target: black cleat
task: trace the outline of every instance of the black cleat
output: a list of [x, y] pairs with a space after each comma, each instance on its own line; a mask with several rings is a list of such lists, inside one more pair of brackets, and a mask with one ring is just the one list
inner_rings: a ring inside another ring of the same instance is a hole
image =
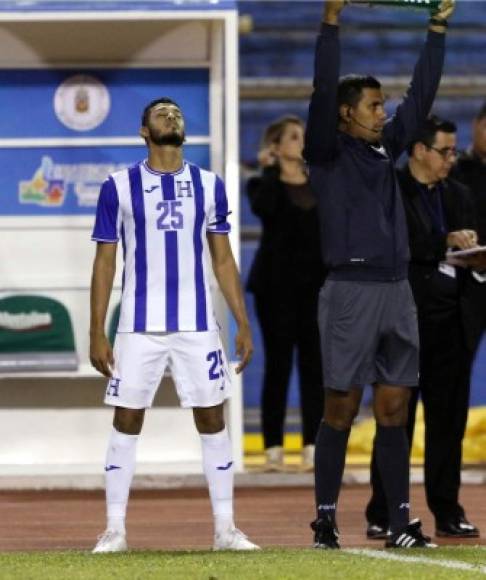
[[436, 537], [461, 538], [476, 538], [480, 536], [479, 529], [468, 521], [464, 516], [459, 516], [449, 520], [437, 521], [436, 526]]
[[401, 531], [394, 534], [391, 534], [385, 544], [385, 548], [437, 548], [436, 544], [431, 543], [431, 538], [423, 534], [421, 528], [421, 523], [419, 519], [414, 519]]
[[323, 549], [340, 549], [340, 545], [338, 541], [339, 536], [339, 532], [335, 523], [331, 518], [319, 518], [311, 523], [311, 529], [315, 532], [314, 537], [314, 548]]
[[390, 532], [387, 526], [383, 526], [379, 524], [369, 522], [367, 527], [366, 534], [367, 538], [373, 540], [381, 540], [389, 538]]

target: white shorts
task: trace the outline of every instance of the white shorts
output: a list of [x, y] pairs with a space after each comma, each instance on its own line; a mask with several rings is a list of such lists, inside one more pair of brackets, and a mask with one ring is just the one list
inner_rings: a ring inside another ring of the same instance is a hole
[[199, 332], [145, 333], [118, 333], [115, 338], [114, 351], [115, 362], [112, 377], [108, 383], [105, 399], [105, 404], [122, 407], [138, 409], [151, 407], [154, 398], [166, 368], [170, 369], [179, 399], [182, 407], [209, 407], [219, 405], [230, 396], [231, 385], [227, 362], [218, 330]]

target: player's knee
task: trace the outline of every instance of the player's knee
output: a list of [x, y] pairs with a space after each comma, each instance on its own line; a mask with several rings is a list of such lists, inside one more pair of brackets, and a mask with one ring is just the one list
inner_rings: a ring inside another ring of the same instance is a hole
[[409, 409], [409, 402], [411, 392], [409, 388], [388, 387], [386, 388], [380, 388], [375, 392], [374, 407], [375, 418], [378, 424], [385, 426], [404, 426], [407, 424]]
[[206, 409], [200, 408], [194, 408], [193, 411], [194, 419], [197, 431], [204, 434], [213, 434], [221, 431], [225, 428], [224, 416], [221, 410], [217, 407], [216, 407]]
[[375, 416], [377, 423], [384, 426], [404, 426], [407, 424], [408, 412], [408, 406], [407, 402], [398, 400], [399, 401], [389, 401], [376, 409]]
[[129, 409], [116, 407], [113, 425], [118, 432], [136, 435], [140, 433], [143, 425], [144, 415], [144, 409]]
[[204, 434], [210, 434], [217, 433], [223, 430], [225, 426], [224, 420], [219, 419], [209, 420], [205, 419], [201, 420], [195, 420], [196, 427], [198, 432]]
[[324, 420], [328, 425], [337, 430], [346, 430], [351, 428], [354, 420], [358, 412], [358, 408], [353, 406], [345, 407], [340, 407], [328, 410], [327, 408], [325, 411]]

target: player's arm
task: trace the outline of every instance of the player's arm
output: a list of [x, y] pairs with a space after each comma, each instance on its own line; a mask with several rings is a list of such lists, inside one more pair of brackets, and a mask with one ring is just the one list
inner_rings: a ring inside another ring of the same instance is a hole
[[249, 362], [253, 351], [253, 345], [251, 333], [238, 271], [230, 245], [228, 236], [224, 234], [208, 233], [207, 236], [209, 248], [212, 260], [213, 270], [217, 281], [224, 297], [235, 319], [238, 326], [238, 330], [236, 338], [236, 353], [241, 360], [235, 372], [240, 373]]
[[313, 91], [311, 98], [305, 138], [304, 157], [308, 164], [320, 164], [331, 158], [335, 149], [338, 120], [337, 93], [340, 63], [339, 24], [340, 13], [344, 6], [344, 0], [326, 1], [320, 33], [318, 36], [315, 53]]
[[105, 321], [116, 268], [116, 257], [117, 243], [104, 243], [98, 242], [93, 267], [91, 284], [90, 303], [91, 320], [90, 327], [90, 359], [93, 366], [106, 377], [111, 377], [111, 368], [114, 363], [112, 348], [105, 333]]
[[[391, 148], [394, 158], [398, 158], [413, 138], [430, 113], [442, 76], [445, 51], [445, 38], [446, 26], [430, 24], [426, 41], [415, 67], [411, 83], [402, 102], [398, 107], [395, 114], [385, 126], [384, 131], [384, 136]], [[439, 11], [433, 16], [436, 21], [446, 22], [454, 10], [454, 0], [442, 0]]]

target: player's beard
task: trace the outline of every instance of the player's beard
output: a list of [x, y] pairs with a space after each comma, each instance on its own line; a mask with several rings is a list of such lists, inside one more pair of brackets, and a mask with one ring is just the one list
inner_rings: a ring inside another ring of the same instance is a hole
[[172, 131], [172, 133], [162, 134], [149, 127], [149, 138], [152, 143], [158, 146], [162, 146], [167, 145], [178, 147], [182, 146], [185, 140], [185, 133], [183, 132]]

